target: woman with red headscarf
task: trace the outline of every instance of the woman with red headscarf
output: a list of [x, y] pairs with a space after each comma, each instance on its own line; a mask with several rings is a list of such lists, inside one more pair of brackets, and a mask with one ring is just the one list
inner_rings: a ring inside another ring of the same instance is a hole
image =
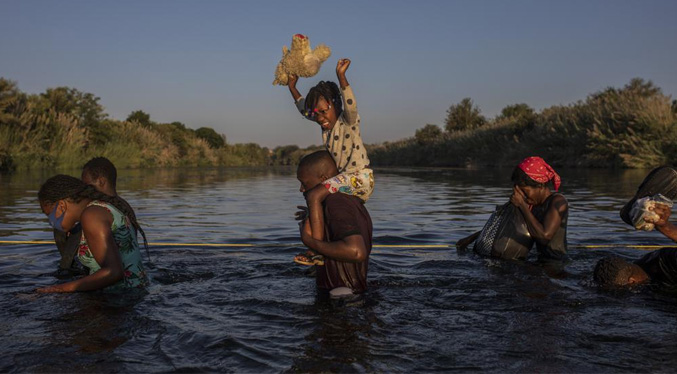
[[513, 193], [510, 199], [511, 203], [517, 207], [524, 216], [530, 234], [535, 239], [536, 247], [541, 258], [560, 259], [565, 257], [567, 250], [567, 242], [566, 237], [568, 214], [568, 203], [565, 197], [560, 193], [551, 191], [550, 186], [551, 184], [557, 192], [561, 183], [559, 175], [541, 157], [527, 157], [514, 170], [511, 178], [513, 183]]
[[[561, 193], [552, 191], [550, 185], [557, 191], [561, 183], [559, 175], [541, 157], [527, 157], [514, 169], [511, 179], [513, 183], [513, 192], [509, 201], [517, 208], [524, 218], [529, 234], [534, 240], [541, 259], [562, 259], [566, 256], [567, 248], [566, 236], [568, 215], [568, 203], [566, 199]], [[479, 237], [480, 231], [470, 236], [459, 240], [455, 245], [462, 250]]]

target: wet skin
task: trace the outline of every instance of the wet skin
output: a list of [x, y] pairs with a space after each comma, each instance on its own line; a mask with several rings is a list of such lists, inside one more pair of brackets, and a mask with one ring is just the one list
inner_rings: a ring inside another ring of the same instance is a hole
[[659, 216], [657, 220], [652, 220], [648, 219], [647, 221], [655, 224], [657, 230], [670, 239], [677, 242], [677, 227], [670, 223], [669, 220], [671, 213], [671, 208], [667, 206], [659, 204], [656, 204], [654, 208], [651, 209]]
[[78, 202], [64, 199], [54, 203], [41, 203], [41, 209], [45, 215], [49, 216], [53, 209], [57, 209], [56, 215], [57, 219], [63, 216], [62, 227], [66, 231], [71, 230], [77, 222], [81, 223], [84, 237], [86, 238], [91, 253], [101, 269], [97, 272], [71, 282], [40, 288], [35, 291], [40, 293], [69, 292], [94, 290], [104, 288], [117, 282], [124, 278], [122, 260], [117, 245], [114, 240], [111, 228], [113, 217], [105, 208], [98, 206], [86, 206], [91, 200], [86, 198]]
[[556, 195], [542, 223], [532, 214], [530, 206], [539, 205], [544, 203], [549, 198], [552, 193], [548, 187], [544, 186], [535, 187], [531, 186], [522, 186], [514, 185], [512, 194], [510, 200], [522, 213], [526, 221], [529, 232], [535, 240], [542, 244], [547, 245], [559, 228], [561, 224], [562, 218], [568, 209], [568, 204], [565, 198], [561, 195]]
[[[314, 207], [309, 205], [309, 212], [304, 209], [296, 213], [297, 218], [301, 218], [300, 231], [302, 241], [307, 247], [316, 252], [328, 257], [339, 261], [352, 262], [361, 262], [366, 260], [368, 256], [366, 245], [362, 236], [357, 234], [348, 236], [340, 240], [331, 242], [327, 242], [322, 239], [317, 239], [311, 226], [312, 214], [317, 212], [322, 218], [322, 222], [324, 226], [323, 210], [320, 202], [319, 207]], [[297, 177], [301, 184], [299, 191], [307, 195], [309, 192], [317, 190], [318, 188], [327, 191], [322, 184], [322, 182], [338, 173], [335, 164], [329, 163], [325, 171], [317, 172], [298, 170]], [[311, 219], [302, 219], [309, 215]], [[322, 230], [322, 238], [325, 231]]]

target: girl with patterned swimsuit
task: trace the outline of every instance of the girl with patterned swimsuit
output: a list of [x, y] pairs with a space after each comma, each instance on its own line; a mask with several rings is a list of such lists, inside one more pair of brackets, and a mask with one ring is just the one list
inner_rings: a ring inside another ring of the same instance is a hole
[[[306, 119], [316, 122], [321, 127], [323, 142], [335, 161], [339, 172], [337, 176], [327, 179], [321, 184], [305, 193], [313, 236], [317, 240], [324, 240], [324, 221], [322, 203], [329, 194], [338, 192], [355, 196], [366, 202], [373, 192], [374, 183], [373, 172], [369, 167], [369, 160], [360, 133], [360, 121], [354, 96], [345, 74], [351, 62], [349, 59], [339, 59], [336, 70], [340, 88], [333, 82], [322, 81], [312, 88], [305, 99], [296, 88], [297, 76], [290, 76], [288, 86], [299, 110]], [[304, 265], [323, 264], [323, 258], [310, 250], [304, 254], [296, 255], [295, 261]]]
[[79, 260], [90, 269], [88, 275], [74, 281], [38, 289], [41, 293], [88, 291], [92, 290], [119, 291], [128, 291], [135, 288], [142, 288], [148, 285], [149, 281], [143, 265], [137, 239], [137, 230], [142, 231], [129, 209], [129, 205], [124, 203], [117, 197], [109, 196], [98, 191], [94, 187], [83, 182], [79, 179], [65, 175], [58, 175], [49, 179], [41, 186], [38, 196], [43, 213], [47, 215], [53, 228], [63, 231], [69, 231], [79, 221], [83, 232], [78, 253]]

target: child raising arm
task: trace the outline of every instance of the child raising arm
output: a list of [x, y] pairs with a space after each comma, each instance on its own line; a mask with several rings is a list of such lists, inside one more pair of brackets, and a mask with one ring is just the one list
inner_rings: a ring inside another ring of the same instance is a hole
[[305, 99], [296, 88], [298, 77], [290, 76], [288, 87], [298, 109], [306, 119], [316, 122], [321, 127], [323, 143], [336, 163], [339, 172], [337, 176], [328, 179], [318, 186], [307, 191], [305, 195], [309, 210], [310, 224], [312, 229], [313, 237], [318, 240], [324, 240], [324, 225], [322, 203], [329, 194], [338, 192], [355, 196], [366, 202], [373, 192], [374, 181], [373, 172], [369, 167], [369, 160], [360, 133], [360, 120], [354, 95], [346, 77], [346, 72], [352, 62], [348, 59], [339, 59], [336, 68], [336, 72], [340, 87], [333, 82], [321, 81], [310, 90]]

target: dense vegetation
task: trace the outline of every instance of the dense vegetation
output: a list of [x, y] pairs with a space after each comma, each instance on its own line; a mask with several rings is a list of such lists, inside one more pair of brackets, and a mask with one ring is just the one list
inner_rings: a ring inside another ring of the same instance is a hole
[[444, 130], [436, 125], [429, 124], [418, 130], [412, 138], [370, 146], [369, 158], [374, 166], [483, 166], [514, 165], [527, 155], [539, 155], [556, 166], [645, 168], [663, 164], [677, 164], [677, 100], [672, 100], [651, 82], [636, 78], [620, 89], [611, 88], [589, 95], [586, 99], [567, 106], [553, 106], [537, 113], [526, 104], [511, 105], [503, 109], [501, 114], [491, 120], [485, 118], [471, 100], [467, 98], [449, 108]]
[[[555, 166], [642, 168], [677, 163], [677, 100], [672, 100], [651, 82], [633, 78], [623, 89], [607, 88], [569, 106], [554, 106], [537, 112], [525, 104], [508, 105], [496, 118], [487, 119], [469, 97], [449, 108], [444, 128], [431, 124], [418, 129], [413, 137], [398, 141], [368, 146], [372, 166], [490, 166], [513, 165], [527, 155], [540, 155]], [[142, 110], [133, 111], [124, 121], [109, 118], [95, 95], [66, 87], [51, 88], [40, 94], [27, 94], [20, 91], [14, 82], [0, 77], [0, 171], [45, 168], [79, 168], [90, 158], [97, 156], [109, 157], [119, 168], [171, 167], [180, 166], [237, 166], [296, 165], [303, 155], [321, 148], [315, 146], [303, 149], [295, 145], [280, 146], [272, 150], [253, 144], [228, 144], [225, 136], [207, 127], [192, 129], [180, 122], [156, 123]]]
[[228, 144], [224, 135], [219, 134], [211, 128], [204, 127], [194, 130], [179, 122], [159, 123], [152, 121], [149, 115], [140, 110], [132, 112], [125, 121], [110, 119], [96, 96], [66, 87], [51, 88], [40, 94], [31, 95], [21, 92], [13, 82], [0, 77], [0, 171], [19, 169], [58, 168], [78, 168], [95, 155], [109, 157], [119, 168], [130, 168], [178, 166], [212, 166], [221, 165], [232, 166], [267, 165], [270, 161], [270, 151], [255, 144]]

